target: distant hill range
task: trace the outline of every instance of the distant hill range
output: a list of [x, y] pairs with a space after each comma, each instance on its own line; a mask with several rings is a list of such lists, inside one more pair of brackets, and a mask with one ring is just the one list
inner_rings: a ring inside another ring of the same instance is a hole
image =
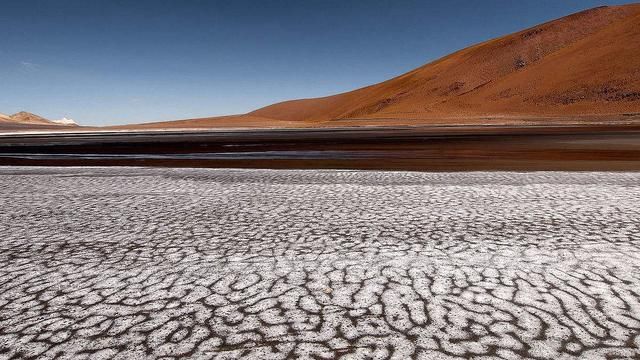
[[54, 126], [58, 127], [62, 126], [69, 127], [74, 127], [79, 125], [76, 122], [70, 119], [64, 118], [60, 120], [49, 120], [37, 115], [24, 111], [11, 115], [0, 114], [0, 128], [25, 127], [33, 126], [36, 127], [50, 127]]
[[141, 125], [135, 127], [298, 126], [330, 126], [404, 124], [526, 122], [532, 119], [620, 118], [640, 118], [640, 3], [626, 6], [598, 7], [466, 48], [387, 81], [352, 91], [327, 97], [287, 101], [262, 108], [245, 115], [197, 119]]

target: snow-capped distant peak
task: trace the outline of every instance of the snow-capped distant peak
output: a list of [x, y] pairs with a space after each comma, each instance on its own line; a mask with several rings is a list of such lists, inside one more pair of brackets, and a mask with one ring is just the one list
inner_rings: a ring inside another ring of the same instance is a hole
[[54, 123], [62, 125], [78, 125], [73, 119], [69, 119], [65, 117], [61, 118], [63, 119], [57, 120], [52, 120]]

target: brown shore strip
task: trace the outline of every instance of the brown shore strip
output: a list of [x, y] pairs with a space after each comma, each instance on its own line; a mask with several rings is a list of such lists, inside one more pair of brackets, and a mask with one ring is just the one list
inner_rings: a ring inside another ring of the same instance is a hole
[[592, 171], [640, 171], [640, 125], [627, 125], [551, 126], [439, 126], [288, 129], [250, 130], [93, 132], [0, 135], [0, 165], [73, 166], [155, 166], [178, 167], [340, 169], [359, 169], [445, 171], [511, 170], [518, 171], [557, 170]]

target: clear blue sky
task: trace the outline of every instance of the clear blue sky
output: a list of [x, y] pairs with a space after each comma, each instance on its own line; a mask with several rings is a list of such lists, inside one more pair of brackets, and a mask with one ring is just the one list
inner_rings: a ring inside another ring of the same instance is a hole
[[626, 1], [564, 0], [515, 1], [511, 0], [386, 1], [242, 0], [225, 1], [173, 0], [102, 1], [98, 0], [0, 0], [0, 113], [10, 113], [26, 110], [54, 119], [68, 116], [84, 124], [99, 125], [166, 120], [246, 112], [281, 100], [329, 95], [388, 79], [461, 48], [594, 6], [621, 3]]

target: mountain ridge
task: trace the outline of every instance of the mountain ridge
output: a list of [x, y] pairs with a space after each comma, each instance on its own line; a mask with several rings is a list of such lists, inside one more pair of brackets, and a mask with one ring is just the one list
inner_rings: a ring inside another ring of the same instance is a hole
[[11, 125], [13, 124], [18, 125], [41, 125], [50, 126], [48, 125], [57, 126], [77, 126], [76, 122], [70, 119], [64, 118], [60, 120], [50, 120], [38, 115], [29, 112], [23, 111], [10, 115], [0, 114], [0, 124]]
[[[594, 63], [593, 58], [601, 58], [603, 54], [619, 52], [626, 47], [640, 53], [640, 4], [594, 8], [551, 21], [508, 35], [465, 48], [389, 80], [345, 93], [320, 98], [285, 101], [250, 112], [250, 115], [289, 121], [325, 122], [366, 118], [403, 118], [457, 116], [528, 115], [563, 115], [620, 113], [640, 110], [640, 87], [636, 86], [640, 75], [628, 71], [640, 68], [640, 60], [632, 56], [613, 73], [599, 74], [608, 64]], [[575, 74], [566, 81], [585, 80], [589, 88], [582, 94], [568, 86], [557, 82], [549, 68], [558, 72], [574, 72], [573, 68], [583, 69], [584, 62], [592, 66], [584, 71], [594, 71], [600, 76], [596, 81], [580, 78], [580, 74]], [[585, 57], [585, 52], [567, 55], [562, 60], [557, 56], [583, 46], [584, 41], [591, 45], [593, 54]], [[547, 63], [549, 58], [562, 61], [563, 67]], [[628, 36], [626, 45], [613, 36]], [[546, 83], [556, 83], [557, 89], [545, 89]], [[603, 39], [599, 33], [613, 33]], [[593, 101], [587, 106], [582, 106], [590, 97]], [[616, 49], [607, 49], [613, 43]], [[623, 51], [620, 56], [629, 54]]]

